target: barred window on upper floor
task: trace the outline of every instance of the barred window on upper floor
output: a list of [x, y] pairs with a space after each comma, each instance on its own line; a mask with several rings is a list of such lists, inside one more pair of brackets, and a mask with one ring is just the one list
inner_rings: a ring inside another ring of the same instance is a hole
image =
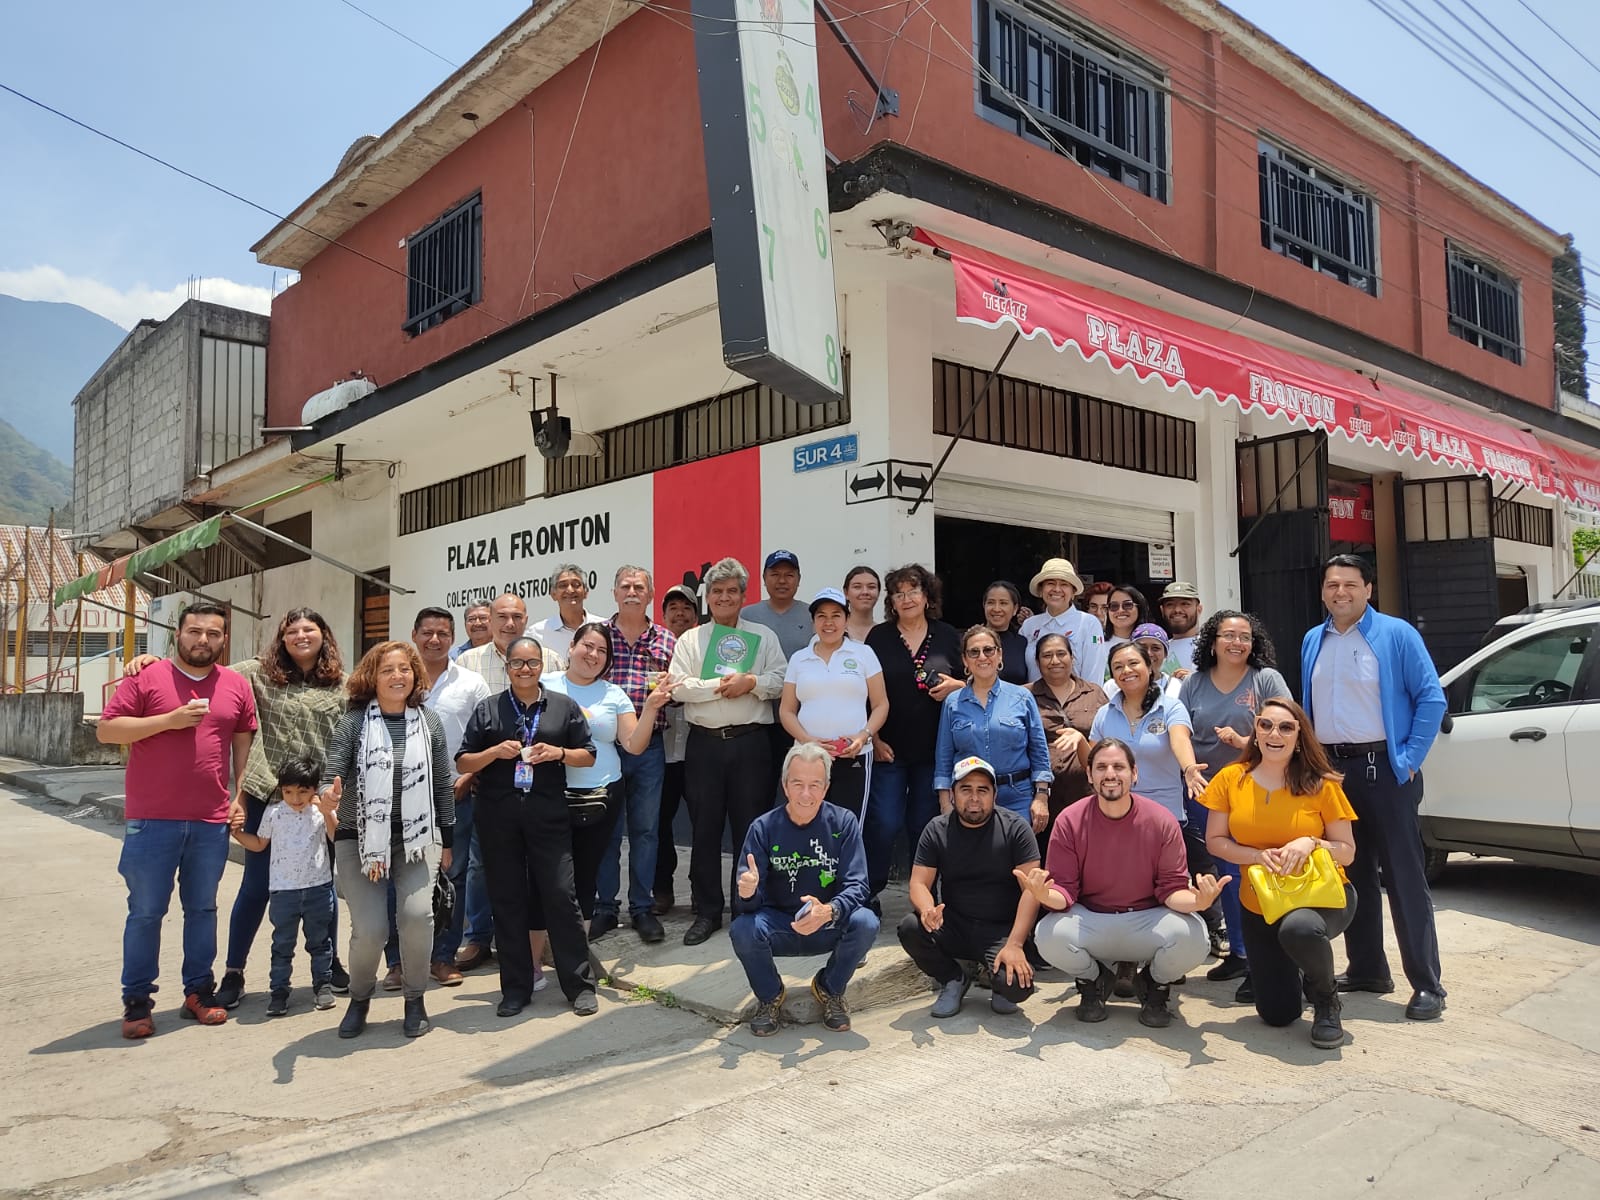
[[453, 208], [407, 239], [407, 307], [404, 333], [417, 335], [479, 302], [482, 297], [482, 195], [476, 195]]
[[1452, 245], [1447, 243], [1448, 325], [1451, 334], [1518, 365], [1523, 361], [1519, 287], [1516, 281], [1504, 272]]
[[1377, 295], [1377, 256], [1375, 210], [1372, 198], [1320, 167], [1279, 146], [1262, 140], [1259, 144], [1261, 232], [1262, 246], [1369, 294]]
[[1033, 142], [1053, 148], [1088, 169], [1160, 201], [1167, 201], [1169, 184], [1168, 103], [1165, 78], [1161, 71], [1055, 10], [1023, 3], [1015, 5], [977, 0], [979, 108], [983, 116]]

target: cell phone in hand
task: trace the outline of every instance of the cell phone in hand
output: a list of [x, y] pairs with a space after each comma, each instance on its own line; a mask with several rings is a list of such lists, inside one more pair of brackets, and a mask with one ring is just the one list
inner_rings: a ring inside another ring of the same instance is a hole
[[811, 913], [814, 904], [808, 900], [801, 907], [797, 912], [794, 920], [799, 921], [804, 919]]

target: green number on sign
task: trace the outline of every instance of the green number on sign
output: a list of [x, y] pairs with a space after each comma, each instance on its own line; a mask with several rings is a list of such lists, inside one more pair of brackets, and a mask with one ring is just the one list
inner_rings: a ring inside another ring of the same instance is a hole
[[775, 241], [775, 229], [769, 225], [761, 224], [762, 231], [766, 238], [767, 260], [767, 275], [770, 282], [774, 279]]
[[833, 335], [825, 335], [825, 348], [827, 359], [827, 365], [828, 379], [831, 385], [838, 386], [840, 379], [840, 372], [837, 348]]
[[819, 257], [826, 259], [829, 251], [830, 239], [829, 232], [823, 212], [819, 209], [814, 209], [814, 234]]
[[748, 85], [749, 116], [755, 136], [758, 142], [764, 144], [767, 139], [767, 128], [763, 112], [760, 105], [760, 92], [759, 85], [753, 81]]
[[804, 111], [812, 126], [814, 133], [820, 133], [820, 124], [815, 87], [808, 84], [804, 106]]

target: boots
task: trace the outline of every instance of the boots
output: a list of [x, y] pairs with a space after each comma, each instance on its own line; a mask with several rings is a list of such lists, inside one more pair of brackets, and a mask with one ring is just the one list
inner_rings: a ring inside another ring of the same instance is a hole
[[346, 1013], [338, 1028], [338, 1037], [347, 1039], [357, 1037], [365, 1030], [371, 1000], [350, 1000]]
[[419, 1037], [428, 1032], [431, 1026], [426, 1013], [422, 996], [405, 998], [404, 1003], [403, 1034], [409, 1038]]
[[1102, 964], [1095, 980], [1079, 979], [1075, 980], [1080, 999], [1076, 1011], [1077, 1018], [1080, 1022], [1097, 1023], [1107, 1018], [1106, 1000], [1111, 994], [1115, 980], [1115, 973], [1108, 967]]
[[1317, 1048], [1330, 1049], [1342, 1046], [1344, 1039], [1341, 1017], [1342, 1003], [1336, 990], [1331, 988], [1324, 994], [1311, 996], [1314, 1012], [1310, 1033], [1310, 1042]]
[[1170, 997], [1170, 985], [1156, 983], [1150, 973], [1149, 966], [1140, 969], [1135, 979], [1136, 991], [1140, 1000], [1139, 1022], [1154, 1029], [1167, 1027], [1171, 1021], [1171, 1014], [1168, 1005]]

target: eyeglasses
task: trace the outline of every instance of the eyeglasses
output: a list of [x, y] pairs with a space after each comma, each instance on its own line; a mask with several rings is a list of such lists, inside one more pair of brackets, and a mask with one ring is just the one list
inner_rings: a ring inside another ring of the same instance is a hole
[[923, 589], [919, 587], [915, 588], [898, 590], [892, 593], [892, 598], [897, 602], [912, 599], [923, 595]]
[[526, 673], [535, 671], [542, 666], [542, 661], [538, 659], [524, 659], [512, 660], [508, 659], [506, 665], [508, 672]]
[[1136, 603], [1132, 601], [1123, 601], [1119, 602], [1111, 602], [1106, 605], [1109, 611], [1136, 611], [1137, 607]]
[[971, 658], [986, 658], [998, 655], [1000, 652], [999, 648], [992, 646], [983, 646], [970, 648], [964, 652], [965, 656]]
[[1275, 731], [1279, 734], [1285, 736], [1296, 733], [1299, 728], [1298, 722], [1286, 721], [1274, 722], [1267, 718], [1256, 719], [1255, 726], [1258, 733], [1265, 735], [1271, 734]]
[[1250, 644], [1253, 640], [1252, 633], [1222, 632], [1216, 635], [1217, 641], [1239, 644]]

